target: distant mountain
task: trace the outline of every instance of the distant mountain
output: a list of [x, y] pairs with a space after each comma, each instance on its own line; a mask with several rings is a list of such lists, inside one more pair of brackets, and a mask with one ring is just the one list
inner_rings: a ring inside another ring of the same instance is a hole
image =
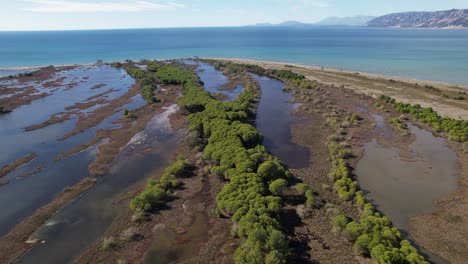
[[259, 23], [254, 26], [263, 27], [305, 27], [312, 26], [315, 24], [308, 23], [304, 23], [296, 21], [286, 21], [279, 24], [265, 23]]
[[370, 16], [354, 16], [352, 17], [329, 17], [322, 20], [316, 23], [316, 25], [336, 25], [355, 26], [362, 26], [364, 25], [373, 19], [377, 18], [376, 17]]
[[316, 23], [305, 23], [297, 21], [286, 21], [278, 24], [266, 23], [259, 23], [254, 26], [261, 27], [302, 27], [325, 26], [362, 26], [371, 20], [375, 18], [370, 16], [355, 16], [353, 17], [330, 17]]
[[468, 28], [468, 9], [453, 9], [453, 10], [430, 12], [414, 12], [394, 13], [375, 18], [367, 23], [367, 26], [372, 27], [385, 27], [408, 28]]
[[264, 27], [270, 27], [275, 25], [271, 23], [258, 23], [253, 26]]
[[278, 26], [287, 27], [304, 27], [314, 25], [309, 23], [304, 23], [296, 21], [286, 21], [284, 22], [283, 22], [279, 24], [278, 25]]

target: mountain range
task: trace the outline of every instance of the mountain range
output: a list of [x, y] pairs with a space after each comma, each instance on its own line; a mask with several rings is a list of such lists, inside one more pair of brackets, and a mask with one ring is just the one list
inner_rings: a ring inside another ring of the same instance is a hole
[[468, 28], [468, 9], [453, 9], [453, 10], [430, 12], [413, 12], [395, 13], [382, 16], [369, 21], [366, 25], [370, 27], [387, 27], [410, 28]]
[[408, 28], [468, 28], [468, 9], [452, 9], [452, 10], [429, 12], [412, 12], [394, 13], [378, 17], [366, 16], [342, 17], [328, 17], [316, 23], [306, 23], [295, 21], [288, 21], [278, 24], [265, 23], [257, 24], [254, 26], [267, 27], [301, 27], [324, 26], [356, 26], [379, 27]]
[[297, 21], [286, 21], [278, 24], [266, 23], [259, 23], [254, 26], [267, 27], [299, 27], [322, 26], [362, 26], [371, 20], [375, 18], [371, 16], [355, 16], [353, 17], [329, 17], [316, 23], [305, 23]]

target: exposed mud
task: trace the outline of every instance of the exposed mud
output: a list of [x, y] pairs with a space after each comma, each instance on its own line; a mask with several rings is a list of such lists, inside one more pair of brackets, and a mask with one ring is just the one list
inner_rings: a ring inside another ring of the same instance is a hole
[[17, 168], [31, 161], [38, 156], [37, 154], [33, 153], [18, 159], [11, 163], [4, 166], [0, 168], [0, 178], [6, 175]]

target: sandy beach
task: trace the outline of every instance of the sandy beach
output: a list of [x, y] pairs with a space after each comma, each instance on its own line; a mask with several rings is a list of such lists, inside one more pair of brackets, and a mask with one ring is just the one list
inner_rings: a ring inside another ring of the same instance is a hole
[[[383, 94], [393, 97], [399, 101], [406, 103], [419, 104], [425, 107], [431, 107], [443, 116], [458, 119], [468, 119], [468, 86], [433, 81], [410, 79], [386, 75], [343, 70], [314, 66], [310, 66], [278, 62], [243, 59], [219, 58], [206, 58], [211, 59], [230, 61], [240, 63], [257, 65], [265, 68], [286, 69], [305, 75], [309, 80], [316, 80], [322, 83], [336, 86], [353, 90], [358, 93], [366, 94], [377, 97]], [[454, 99], [460, 96], [463, 100]]]

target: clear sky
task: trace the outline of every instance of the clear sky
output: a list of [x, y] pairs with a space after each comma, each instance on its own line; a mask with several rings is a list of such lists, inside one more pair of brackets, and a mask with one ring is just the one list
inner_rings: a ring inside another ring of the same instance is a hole
[[305, 22], [316, 22], [326, 17], [336, 16], [372, 15], [376, 16], [394, 12], [411, 11], [426, 11], [445, 10], [455, 8], [468, 8], [468, 0], [301, 0], [237, 0], [233, 1], [213, 0], [100, 0], [93, 1], [86, 0], [0, 0], [0, 31], [9, 30], [53, 30], [76, 29], [137, 28], [180, 27], [231, 26], [247, 25], [266, 22], [277, 23], [289, 20], [295, 20]]

